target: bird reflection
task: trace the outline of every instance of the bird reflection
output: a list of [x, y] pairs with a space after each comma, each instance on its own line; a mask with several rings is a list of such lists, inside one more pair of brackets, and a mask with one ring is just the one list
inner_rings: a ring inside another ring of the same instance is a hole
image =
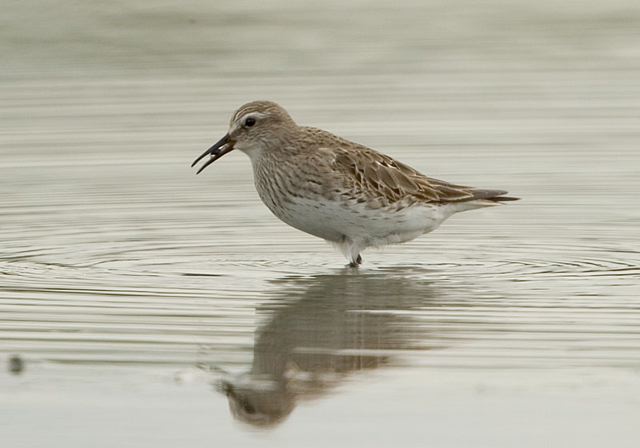
[[248, 372], [220, 381], [217, 388], [227, 396], [232, 414], [237, 419], [255, 426], [275, 426], [286, 418], [300, 401], [323, 396], [355, 373], [382, 367], [393, 362], [395, 352], [399, 350], [422, 350], [431, 348], [425, 342], [424, 328], [409, 312], [427, 308], [437, 297], [435, 289], [427, 282], [405, 273], [381, 272], [366, 274], [347, 271], [338, 274], [278, 280], [273, 301], [257, 310], [259, 314], [267, 314], [266, 322], [258, 328], [253, 353], [253, 362]]

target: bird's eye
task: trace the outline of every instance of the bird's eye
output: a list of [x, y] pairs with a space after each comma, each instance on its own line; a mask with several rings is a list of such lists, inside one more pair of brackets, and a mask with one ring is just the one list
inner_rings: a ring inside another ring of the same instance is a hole
[[253, 117], [249, 117], [245, 119], [244, 124], [247, 127], [251, 127], [255, 125], [256, 121], [257, 120]]

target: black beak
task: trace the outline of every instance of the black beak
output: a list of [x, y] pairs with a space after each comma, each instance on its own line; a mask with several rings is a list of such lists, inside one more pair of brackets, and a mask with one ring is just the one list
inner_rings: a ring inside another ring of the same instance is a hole
[[211, 158], [198, 170], [196, 174], [198, 174], [202, 171], [209, 165], [226, 154], [230, 152], [234, 149], [233, 142], [230, 138], [229, 134], [226, 134], [225, 136], [209, 148], [192, 163], [191, 167], [193, 167], [203, 158], [208, 155], [211, 155]]

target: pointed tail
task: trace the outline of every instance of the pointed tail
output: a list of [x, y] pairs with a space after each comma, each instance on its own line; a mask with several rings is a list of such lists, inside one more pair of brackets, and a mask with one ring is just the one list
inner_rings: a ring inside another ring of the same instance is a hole
[[520, 198], [508, 196], [504, 196], [509, 192], [501, 190], [493, 190], [477, 189], [472, 191], [473, 195], [473, 200], [485, 200], [490, 201], [496, 203], [519, 200]]

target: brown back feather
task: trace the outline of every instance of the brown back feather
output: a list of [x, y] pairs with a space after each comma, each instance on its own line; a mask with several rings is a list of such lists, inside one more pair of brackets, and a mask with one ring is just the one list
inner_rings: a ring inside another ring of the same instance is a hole
[[406, 200], [417, 202], [436, 204], [454, 203], [477, 200], [500, 201], [517, 200], [517, 198], [502, 196], [507, 192], [499, 190], [485, 190], [454, 184], [428, 177], [409, 166], [363, 145], [355, 143], [316, 128], [302, 127], [301, 130], [315, 142], [322, 141], [319, 149], [332, 155], [332, 162], [328, 168], [336, 173], [344, 187], [361, 197], [363, 194], [376, 203], [388, 204]]
[[[476, 195], [476, 191], [492, 191], [490, 190], [474, 190], [473, 188], [454, 184], [427, 177], [409, 166], [397, 161], [390, 157], [359, 145], [357, 152], [352, 146], [348, 150], [341, 148], [334, 148], [335, 159], [332, 168], [342, 173], [352, 180], [350, 187], [377, 198], [387, 198], [391, 203], [410, 198], [418, 202], [438, 204], [467, 201], [478, 199], [488, 199], [488, 197]], [[503, 194], [504, 192], [493, 191]]]

